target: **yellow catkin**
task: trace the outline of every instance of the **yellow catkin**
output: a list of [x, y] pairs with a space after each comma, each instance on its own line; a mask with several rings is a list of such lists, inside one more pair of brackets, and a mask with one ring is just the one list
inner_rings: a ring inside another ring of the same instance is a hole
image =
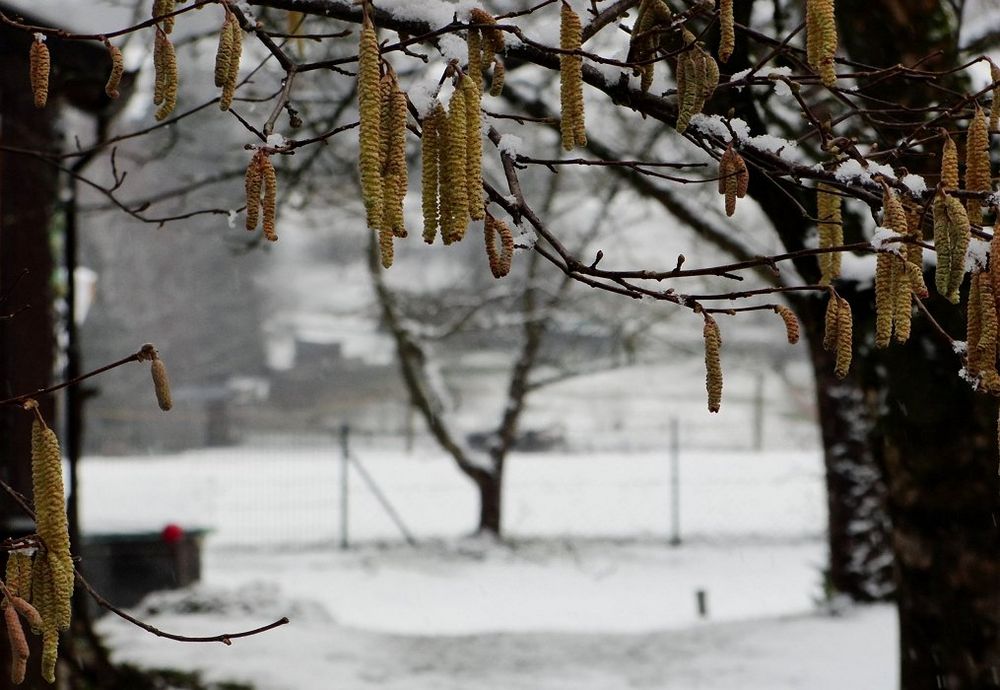
[[838, 40], [835, 17], [835, 5], [834, 0], [806, 0], [807, 26], [807, 58], [811, 68], [819, 74], [823, 84], [828, 87], [832, 87], [836, 85], [835, 59], [838, 45]]
[[[178, 91], [178, 78], [176, 56], [173, 45], [164, 33], [157, 31], [156, 36], [156, 44], [161, 54], [160, 66], [162, 77], [158, 71], [156, 79], [158, 85], [162, 84], [162, 88], [160, 106], [155, 114], [155, 119], [161, 121], [170, 115], [176, 106]], [[154, 103], [158, 102], [154, 98]]]
[[250, 160], [245, 175], [246, 213], [246, 221], [245, 226], [248, 231], [255, 230], [258, 224], [261, 205], [261, 194], [263, 186], [263, 169], [262, 164], [263, 154], [258, 150]]
[[11, 681], [14, 685], [18, 685], [24, 681], [29, 653], [28, 643], [22, 626], [14, 607], [9, 605], [4, 607], [4, 615], [8, 640], [11, 651]]
[[786, 330], [786, 336], [789, 344], [795, 344], [799, 341], [800, 335], [800, 328], [798, 320], [796, 316], [792, 310], [786, 306], [782, 305], [775, 305], [774, 310], [783, 320]]
[[[507, 275], [511, 268], [514, 246], [514, 242], [512, 233], [508, 226], [501, 220], [486, 213], [484, 225], [484, 234], [485, 246], [492, 275], [498, 279]], [[499, 234], [501, 247], [497, 248], [496, 238]]]
[[[578, 146], [586, 146], [582, 71], [583, 61], [580, 55], [561, 53], [560, 59], [561, 132], [563, 148], [568, 151]], [[582, 28], [579, 17], [568, 4], [564, 1], [561, 5], [560, 48], [564, 51], [575, 51], [580, 49], [582, 44]]]
[[998, 317], [991, 282], [988, 275], [978, 271], [972, 280], [978, 287], [981, 296], [979, 307], [980, 336], [978, 344], [980, 369], [979, 374], [981, 388], [992, 394], [1000, 393], [1000, 374], [997, 369]]
[[937, 259], [935, 271], [935, 285], [939, 294], [947, 298], [949, 290], [951, 259], [952, 247], [951, 249], [952, 238], [949, 226], [950, 221], [946, 209], [946, 196], [939, 192], [933, 200], [933, 242]]
[[908, 224], [905, 210], [898, 197], [893, 190], [883, 183], [883, 195], [882, 199], [883, 207], [883, 215], [882, 226], [900, 235], [905, 235], [909, 234]]
[[810, 0], [806, 0], [805, 20], [806, 28], [806, 44], [807, 64], [815, 71], [820, 62], [820, 55], [821, 33], [815, 4]]
[[725, 196], [725, 207], [727, 216], [732, 216], [735, 211], [738, 188], [738, 181], [739, 169], [737, 159], [740, 155], [729, 145], [720, 160], [719, 173], [719, 192]]
[[[989, 151], [989, 143], [988, 124], [986, 116], [981, 109], [977, 106], [967, 133], [965, 158], [966, 164], [965, 175], [965, 187], [968, 192], [988, 192], [992, 189], [991, 170]], [[977, 198], [970, 198], [965, 201], [970, 222], [977, 224], [982, 223], [982, 200]]]
[[439, 163], [440, 135], [446, 121], [446, 114], [441, 103], [435, 100], [423, 123], [421, 135], [421, 147], [422, 165], [421, 176], [423, 227], [423, 238], [426, 243], [433, 243], [436, 236], [439, 223], [439, 206], [438, 195], [440, 167]]
[[965, 273], [964, 265], [966, 253], [971, 239], [971, 227], [965, 207], [958, 198], [946, 196], [944, 200], [950, 248], [950, 258], [948, 276], [948, 288], [946, 296], [953, 304], [958, 304], [960, 287]]
[[483, 39], [480, 30], [475, 28], [469, 28], [466, 39], [468, 56], [467, 63], [467, 73], [479, 87], [482, 92], [483, 84], [482, 74], [483, 70]]
[[895, 283], [896, 274], [893, 261], [893, 255], [886, 252], [877, 254], [877, 259], [875, 275], [875, 305], [876, 317], [875, 346], [879, 348], [887, 347], [891, 339], [893, 318], [895, 312], [894, 305], [896, 288]]
[[116, 46], [108, 42], [107, 47], [112, 64], [110, 74], [105, 86], [105, 92], [108, 97], [112, 99], [117, 99], [120, 95], [119, 89], [121, 80], [124, 73], [124, 62], [121, 50]]
[[154, 68], [154, 80], [153, 105], [159, 105], [163, 103], [166, 87], [165, 52], [164, 46], [165, 42], [165, 38], [160, 30], [156, 30], [154, 37], [153, 64]]
[[489, 94], [494, 97], [500, 96], [503, 89], [505, 78], [505, 66], [503, 62], [500, 58], [493, 59], [493, 72], [490, 87]]
[[485, 211], [483, 201], [482, 160], [483, 151], [482, 146], [480, 90], [475, 81], [465, 75], [462, 80], [461, 87], [465, 94], [466, 120], [467, 137], [466, 142], [466, 175], [469, 215], [472, 220], [481, 220], [485, 218]]
[[[677, 133], [683, 133], [686, 129], [692, 116], [700, 110], [699, 100], [703, 86], [699, 81], [699, 69], [700, 61], [695, 58], [696, 50], [685, 50], [678, 58], [677, 67], [678, 102], [678, 116], [676, 127]], [[703, 68], [700, 74], [704, 76]]]
[[43, 633], [42, 666], [42, 676], [45, 681], [51, 684], [55, 682], [55, 670], [58, 657], [58, 650], [59, 636], [58, 632], [46, 630]]
[[893, 261], [896, 272], [894, 285], [893, 306], [893, 339], [899, 343], [905, 343], [909, 338], [911, 330], [912, 306], [911, 301], [913, 277], [912, 265], [907, 263], [905, 259], [893, 256]]
[[40, 634], [46, 625], [55, 621], [55, 615], [54, 608], [55, 598], [52, 574], [48, 559], [42, 556], [38, 556], [33, 559], [31, 576], [32, 580], [32, 602], [40, 614], [43, 623], [42, 627], [33, 630], [35, 634]]
[[359, 135], [359, 162], [362, 192], [369, 228], [376, 230], [382, 227], [383, 185], [381, 174], [381, 104], [379, 66], [380, 59], [376, 33], [367, 15], [363, 21], [359, 46], [358, 91], [360, 120]]
[[493, 28], [497, 23], [495, 18], [491, 14], [478, 7], [470, 9], [470, 22], [479, 25], [488, 25], [480, 29], [485, 40], [483, 47], [484, 50], [488, 50], [494, 55], [503, 52], [505, 45], [504, 33], [501, 29]]
[[980, 284], [976, 279], [976, 275], [972, 276], [966, 307], [966, 369], [974, 375], [980, 368], [981, 351], [979, 345], [981, 334], [981, 316], [982, 312], [980, 303], [982, 298]]
[[989, 120], [989, 127], [990, 131], [997, 131], [1000, 126], [1000, 69], [990, 61], [991, 80], [994, 85], [992, 91], [992, 97]]
[[704, 107], [704, 103], [711, 99], [719, 83], [720, 74], [718, 65], [714, 58], [708, 53], [699, 48], [700, 58], [704, 65], [705, 73], [701, 96], [701, 105], [698, 110], [701, 111]]
[[19, 596], [12, 596], [9, 601], [11, 605], [29, 624], [32, 629], [41, 629], [43, 622], [40, 615], [35, 607], [30, 604], [27, 600]]
[[[819, 248], [826, 248], [843, 245], [843, 236], [841, 202], [841, 196], [836, 194], [833, 188], [821, 183], [817, 187], [817, 213], [819, 241]], [[818, 255], [821, 272], [820, 285], [827, 285], [839, 276], [841, 267], [841, 256], [837, 251]]]
[[44, 555], [38, 555], [34, 561], [42, 561], [47, 564], [50, 575], [46, 578], [50, 592], [47, 603], [48, 611], [43, 613], [43, 631], [56, 633], [69, 627], [72, 595], [74, 583], [73, 561], [71, 557], [62, 470], [61, 452], [55, 433], [36, 418], [32, 428], [32, 479], [37, 531], [46, 547]]
[[226, 69], [221, 87], [223, 88], [219, 104], [220, 110], [226, 111], [231, 107], [239, 77], [239, 70], [242, 54], [242, 31], [238, 21], [231, 14], [221, 32], [228, 34], [229, 57], [225, 65]]
[[990, 257], [988, 271], [991, 284], [991, 289], [997, 303], [998, 312], [1000, 312], [1000, 233], [994, 231], [990, 244]]
[[29, 51], [29, 74], [35, 108], [44, 108], [47, 102], [51, 61], [48, 47], [41, 36], [36, 34]]
[[720, 40], [718, 55], [721, 62], [726, 63], [731, 56], [735, 46], [734, 15], [733, 0], [719, 0]]
[[407, 110], [407, 102], [405, 94], [400, 90], [394, 73], [390, 72], [383, 78], [384, 88], [384, 106], [382, 115], [383, 127], [383, 225], [396, 237], [406, 237], [407, 233], [404, 223], [404, 203], [408, 182], [405, 141]]
[[381, 228], [378, 233], [378, 240], [381, 264], [386, 269], [390, 268], [393, 262], [394, 254], [394, 236], [390, 229], [385, 228]]
[[276, 198], [277, 186], [276, 171], [268, 156], [265, 154], [261, 156], [261, 166], [263, 186], [263, 193], [261, 205], [263, 213], [262, 226], [265, 239], [272, 242], [277, 241], [278, 237], [276, 233]]
[[6, 586], [12, 595], [30, 600], [31, 596], [31, 556], [19, 551], [14, 551], [9, 553], [4, 577]]
[[441, 201], [440, 207], [442, 238], [446, 245], [459, 241], [463, 238], [469, 221], [468, 186], [466, 178], [466, 163], [467, 135], [465, 97], [463, 88], [455, 88], [449, 103], [449, 109], [439, 148]]
[[164, 363], [159, 357], [155, 357], [151, 363], [151, 375], [154, 386], [154, 391], [159, 407], [162, 411], [169, 411], [172, 407], [172, 399], [167, 371]]
[[219, 33], [219, 38], [216, 55], [214, 71], [214, 83], [216, 87], [222, 87], [225, 83], [228, 75], [230, 62], [232, 55], [232, 35], [230, 31], [230, 25], [235, 19], [231, 13], [226, 12], [225, 18]]
[[849, 370], [853, 354], [853, 320], [851, 307], [847, 300], [838, 297], [835, 357], [835, 375], [840, 379], [845, 378]]
[[[493, 73], [489, 91], [490, 96], [499, 96], [502, 91], [505, 77], [505, 67], [500, 55], [504, 51], [505, 42], [503, 30], [495, 28], [496, 22], [494, 17], [480, 8], [473, 8], [470, 12], [470, 23], [480, 25], [477, 29], [470, 29], [468, 44], [469, 52], [469, 75], [473, 77], [482, 92], [484, 88], [482, 73], [484, 67], [492, 65]], [[478, 58], [473, 54], [477, 44], [480, 52]]]
[[959, 186], [959, 175], [957, 147], [948, 132], [942, 129], [941, 131], [944, 139], [942, 147], [941, 159], [940, 180], [943, 185], [948, 189], [957, 189]]
[[836, 349], [838, 323], [839, 299], [835, 294], [831, 293], [827, 306], [825, 314], [824, 329], [823, 346], [825, 350], [830, 351]]
[[704, 313], [704, 321], [703, 334], [705, 353], [706, 375], [706, 386], [708, 397], [708, 410], [714, 414], [720, 410], [723, 384], [723, 379], [720, 356], [721, 342], [721, 335], [718, 325], [710, 315]]
[[164, 17], [157, 22], [164, 33], [170, 34], [174, 26], [175, 17], [171, 16], [163, 16], [173, 13], [176, 8], [176, 4], [175, 0], [154, 0], [151, 15], [153, 19]]

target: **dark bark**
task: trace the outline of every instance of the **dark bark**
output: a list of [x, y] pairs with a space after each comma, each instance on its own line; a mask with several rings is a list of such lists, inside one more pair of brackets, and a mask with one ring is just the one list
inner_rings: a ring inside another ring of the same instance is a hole
[[[877, 367], [869, 370], [870, 391], [877, 392], [884, 419], [877, 430], [888, 484], [888, 503], [893, 526], [893, 543], [897, 560], [902, 688], [906, 690], [1000, 688], [1000, 504], [1000, 480], [997, 473], [997, 400], [976, 392], [956, 374], [961, 362], [948, 343], [936, 337], [924, 321], [909, 344], [877, 357]], [[930, 305], [950, 333], [962, 332], [961, 310], [937, 298]]]
[[501, 535], [502, 495], [502, 472], [493, 474], [484, 473], [475, 477], [475, 482], [480, 496], [480, 506], [478, 532], [492, 534], [497, 536]]
[[826, 300], [814, 297], [800, 302], [797, 309], [810, 352], [815, 377], [817, 409], [821, 424], [827, 492], [829, 556], [826, 584], [829, 594], [846, 594], [856, 601], [880, 601], [892, 595], [895, 587], [889, 520], [885, 507], [886, 486], [879, 466], [870, 446], [870, 437], [874, 424], [872, 409], [855, 366], [845, 381], [838, 380], [834, 374], [834, 355], [822, 348]]

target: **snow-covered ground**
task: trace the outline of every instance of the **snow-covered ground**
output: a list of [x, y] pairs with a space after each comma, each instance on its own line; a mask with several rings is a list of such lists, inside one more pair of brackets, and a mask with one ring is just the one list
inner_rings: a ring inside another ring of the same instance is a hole
[[[110, 616], [98, 625], [119, 658], [143, 665], [199, 671], [207, 680], [252, 682], [262, 690], [314, 688], [574, 688], [580, 690], [623, 688], [830, 688], [889, 689], [895, 686], [895, 617], [890, 608], [849, 610], [836, 617], [816, 612], [826, 551], [821, 536], [825, 518], [821, 461], [816, 450], [755, 452], [680, 450], [681, 546], [670, 547], [671, 503], [669, 453], [517, 454], [511, 458], [505, 500], [509, 544], [462, 538], [474, 525], [475, 493], [445, 458], [425, 447], [412, 452], [360, 445], [354, 453], [421, 543], [407, 547], [355, 469], [350, 472], [348, 509], [351, 550], [339, 551], [341, 465], [335, 444], [309, 448], [208, 450], [168, 457], [85, 460], [81, 484], [85, 528], [92, 532], [120, 529], [158, 529], [168, 522], [208, 528], [202, 584], [193, 590], [155, 595], [141, 609], [142, 617], [164, 629], [193, 636], [254, 628], [287, 614], [292, 624], [231, 646], [180, 644], [158, 639]], [[698, 616], [697, 592], [704, 592], [708, 614]]]

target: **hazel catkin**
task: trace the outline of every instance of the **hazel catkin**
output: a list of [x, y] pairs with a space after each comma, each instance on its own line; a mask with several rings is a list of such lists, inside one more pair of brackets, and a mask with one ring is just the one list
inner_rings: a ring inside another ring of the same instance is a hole
[[151, 363], [151, 374], [154, 387], [154, 391], [159, 407], [162, 411], [169, 411], [172, 407], [172, 399], [167, 371], [164, 362], [157, 356], [155, 356]]
[[363, 21], [359, 46], [358, 91], [360, 121], [359, 132], [359, 162], [362, 193], [369, 228], [376, 230], [382, 227], [383, 193], [383, 183], [381, 173], [381, 94], [379, 70], [380, 59], [376, 33], [374, 27], [366, 15]]
[[120, 95], [119, 89], [121, 80], [124, 73], [124, 64], [123, 55], [120, 49], [108, 41], [107, 46], [112, 65], [108, 79], [105, 86], [105, 92], [108, 97], [112, 99], [117, 99]]
[[160, 106], [155, 113], [155, 119], [161, 121], [170, 115], [176, 106], [178, 91], [178, 77], [176, 57], [174, 46], [164, 32], [157, 30], [154, 48], [154, 66], [156, 73], [155, 80], [154, 103]]
[[263, 187], [263, 153], [258, 150], [252, 157], [247, 167], [245, 175], [246, 215], [245, 227], [249, 231], [255, 230], [258, 224], [261, 205], [261, 195]]
[[446, 122], [446, 113], [441, 103], [435, 100], [430, 110], [423, 120], [421, 135], [421, 155], [422, 159], [421, 182], [423, 222], [423, 238], [426, 243], [433, 243], [439, 224], [439, 177], [440, 135]]
[[463, 238], [469, 221], [469, 209], [467, 173], [467, 132], [465, 97], [465, 90], [457, 87], [451, 96], [448, 113], [440, 142], [439, 154], [441, 199], [440, 208], [442, 239], [446, 245], [459, 241]]
[[847, 300], [838, 296], [837, 321], [837, 327], [835, 339], [835, 375], [840, 379], [845, 378], [849, 370], [853, 354], [853, 320], [851, 307]]
[[483, 151], [482, 147], [480, 89], [476, 82], [468, 76], [462, 78], [461, 87], [465, 94], [466, 122], [466, 178], [469, 215], [472, 220], [481, 220], [485, 218], [485, 211], [483, 203], [482, 160]]
[[35, 108], [44, 108], [47, 102], [49, 87], [49, 80], [51, 64], [50, 54], [43, 35], [35, 34], [29, 52], [29, 74]]
[[[819, 244], [819, 248], [828, 248], [843, 245], [843, 235], [841, 205], [841, 197], [828, 185], [822, 183], [817, 186], [817, 224]], [[826, 252], [818, 255], [821, 274], [819, 285], [829, 285], [832, 280], [839, 277], [841, 268], [841, 256], [839, 252]]]
[[[977, 106], [967, 132], [965, 155], [966, 166], [965, 171], [965, 189], [970, 192], [990, 192], [992, 187], [989, 147], [988, 123], [985, 115], [981, 109]], [[980, 224], [982, 220], [982, 199], [972, 197], [966, 200], [967, 213], [971, 223]]]
[[[485, 214], [484, 233], [485, 246], [492, 275], [498, 279], [507, 275], [511, 268], [514, 246], [514, 242], [512, 233], [508, 226], [501, 220], [489, 214]], [[498, 234], [500, 238], [500, 246], [499, 251], [496, 245], [496, 238]]]
[[838, 40], [835, 16], [835, 0], [806, 0], [806, 23], [807, 57], [810, 67], [819, 74], [823, 84], [829, 88], [835, 87], [837, 79], [835, 68], [835, 60], [838, 44]]
[[5, 605], [3, 610], [8, 640], [11, 653], [11, 684], [18, 685], [24, 681], [29, 653], [29, 647], [18, 615], [13, 606]]
[[[578, 146], [586, 146], [582, 71], [583, 61], [581, 56], [564, 52], [560, 54], [560, 88], [561, 132], [563, 149], [568, 151]], [[560, 47], [562, 51], [578, 51], [582, 44], [582, 28], [579, 17], [566, 1], [561, 2]]]
[[[261, 152], [261, 168], [263, 187], [263, 194], [261, 202], [261, 206], [263, 213], [262, 226], [265, 239], [272, 242], [277, 241], [278, 237], [276, 233], [276, 172], [269, 156]], [[160, 360], [154, 360], [154, 364]]]
[[708, 412], [716, 413], [720, 410], [723, 382], [720, 354], [721, 344], [721, 333], [715, 320], [709, 314], [704, 314], [703, 340], [704, 340], [706, 372], [706, 388], [708, 396]]
[[800, 328], [798, 320], [796, 316], [792, 310], [786, 306], [782, 305], [774, 305], [774, 312], [782, 318], [786, 329], [786, 336], [788, 344], [795, 344], [799, 341], [800, 335]]
[[406, 237], [407, 233], [404, 223], [404, 203], [408, 182], [405, 139], [407, 111], [406, 95], [400, 90], [394, 71], [389, 70], [383, 80], [382, 141], [383, 163], [383, 225], [396, 237]]
[[959, 178], [958, 157], [957, 148], [949, 133], [945, 129], [940, 129], [943, 139], [941, 158], [940, 180], [944, 187], [948, 189], [957, 189], [959, 186]]
[[733, 0], [719, 0], [720, 41], [718, 54], [720, 62], [727, 63], [735, 47], [734, 15]]
[[[222, 77], [222, 83], [216, 85], [222, 87], [222, 92], [219, 103], [220, 110], [226, 111], [231, 107], [239, 77], [239, 70], [242, 54], [242, 30], [234, 15], [228, 14], [220, 34], [220, 56], [223, 49], [221, 35], [227, 35], [228, 55], [222, 58], [224, 70]], [[216, 72], [218, 73], [220, 67], [217, 55]]]

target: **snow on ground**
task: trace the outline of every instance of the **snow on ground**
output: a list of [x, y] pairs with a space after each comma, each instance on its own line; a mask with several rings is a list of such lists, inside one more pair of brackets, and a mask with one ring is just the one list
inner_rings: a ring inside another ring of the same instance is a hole
[[[425, 447], [412, 452], [359, 445], [355, 453], [421, 543], [407, 547], [354, 469], [349, 486], [349, 525], [353, 549], [338, 550], [340, 457], [333, 443], [303, 448], [214, 449], [167, 457], [85, 460], [81, 487], [85, 526], [91, 532], [125, 528], [158, 529], [168, 522], [208, 527], [201, 584], [190, 590], [152, 595], [139, 611], [144, 620], [175, 633], [202, 635], [253, 628], [287, 615], [292, 624], [231, 646], [178, 644], [154, 637], [110, 616], [98, 624], [118, 659], [142, 665], [200, 672], [207, 681], [250, 681], [260, 690], [319, 688], [422, 690], [460, 688], [608, 690], [629, 687], [657, 688], [888, 689], [895, 686], [895, 619], [890, 608], [850, 610], [836, 617], [815, 613], [826, 549], [820, 537], [824, 520], [821, 463], [817, 451], [711, 452], [680, 448], [682, 545], [668, 546], [671, 515], [669, 453], [516, 454], [510, 461], [506, 501], [509, 544], [461, 537], [472, 528], [476, 497], [448, 460]], [[697, 591], [707, 596], [707, 618], [698, 616]]]
[[[645, 632], [533, 630], [432, 635], [395, 634], [342, 625], [331, 619], [318, 604], [284, 602], [271, 591], [250, 586], [227, 597], [213, 596], [210, 591], [184, 595], [186, 602], [172, 594], [150, 604], [162, 612], [143, 617], [162, 628], [199, 636], [251, 628], [287, 613], [293, 622], [263, 635], [235, 641], [233, 646], [170, 643], [142, 633], [124, 622], [104, 618], [98, 625], [118, 658], [149, 667], [198, 670], [207, 681], [244, 681], [262, 690], [298, 690], [313, 688], [436, 690], [456, 688], [604, 690], [622, 688], [730, 689], [809, 690], [888, 690], [895, 687], [895, 616], [890, 606], [851, 610], [840, 616], [801, 615], [738, 622], [694, 624], [682, 629]], [[546, 594], [529, 581], [509, 607], [518, 608], [543, 602]], [[460, 587], [448, 605], [458, 610], [470, 603]], [[169, 611], [199, 606], [207, 612], [179, 614]]]

